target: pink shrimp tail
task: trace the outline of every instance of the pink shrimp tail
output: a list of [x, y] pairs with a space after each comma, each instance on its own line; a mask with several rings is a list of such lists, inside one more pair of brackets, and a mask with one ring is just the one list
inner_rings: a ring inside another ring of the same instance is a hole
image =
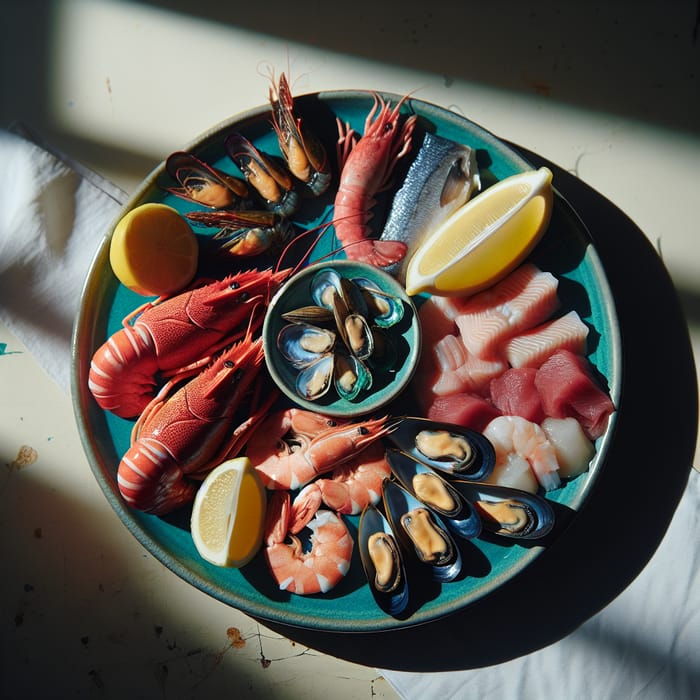
[[361, 261], [372, 265], [376, 267], [387, 267], [403, 259], [407, 250], [406, 244], [400, 241], [366, 239], [359, 242], [349, 245], [344, 248], [346, 255], [348, 259]]

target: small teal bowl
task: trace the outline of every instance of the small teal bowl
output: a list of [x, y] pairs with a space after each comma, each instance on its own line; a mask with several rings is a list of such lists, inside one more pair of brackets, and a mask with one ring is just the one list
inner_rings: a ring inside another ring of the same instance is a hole
[[[267, 311], [263, 327], [263, 342], [267, 367], [278, 388], [295, 404], [305, 409], [331, 416], [348, 418], [365, 415], [376, 411], [393, 401], [406, 388], [414, 373], [420, 356], [421, 342], [420, 326], [415, 306], [401, 285], [391, 276], [380, 269], [365, 263], [347, 260], [333, 260], [308, 266], [285, 283], [272, 298]], [[311, 296], [311, 283], [316, 273], [325, 268], [332, 268], [345, 278], [365, 278], [376, 284], [382, 290], [400, 299], [405, 307], [403, 317], [399, 324], [384, 330], [396, 350], [396, 362], [390, 370], [378, 370], [374, 372], [371, 387], [362, 391], [353, 401], [342, 397], [331, 387], [325, 395], [315, 400], [309, 400], [299, 395], [296, 389], [297, 370], [279, 353], [277, 341], [280, 330], [290, 322], [282, 318], [282, 314], [314, 303]]]

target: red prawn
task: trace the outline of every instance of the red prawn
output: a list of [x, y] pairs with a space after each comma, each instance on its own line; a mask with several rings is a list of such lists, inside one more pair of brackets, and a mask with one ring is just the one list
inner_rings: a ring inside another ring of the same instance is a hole
[[411, 114], [399, 128], [400, 110], [408, 96], [402, 98], [392, 110], [390, 104], [375, 94], [374, 104], [365, 121], [364, 135], [357, 141], [355, 131], [337, 119], [339, 137], [337, 145], [339, 166], [341, 170], [340, 181], [334, 204], [334, 224], [336, 235], [343, 246], [348, 258], [367, 262], [378, 267], [385, 267], [402, 259], [406, 252], [406, 244], [400, 241], [378, 240], [367, 238], [371, 230], [367, 223], [371, 218], [376, 194], [388, 186], [394, 167], [411, 149], [411, 140], [417, 117]]

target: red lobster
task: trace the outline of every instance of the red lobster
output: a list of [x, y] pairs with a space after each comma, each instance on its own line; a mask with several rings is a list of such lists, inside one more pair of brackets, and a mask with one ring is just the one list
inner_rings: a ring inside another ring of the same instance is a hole
[[240, 272], [226, 278], [138, 308], [123, 320], [124, 327], [111, 336], [93, 355], [89, 376], [89, 388], [100, 407], [124, 418], [131, 418], [140, 414], [152, 399], [157, 387], [156, 373], [160, 372], [166, 377], [187, 376], [208, 363], [214, 354], [243, 335], [242, 329], [249, 323], [255, 306], [269, 297], [270, 291], [289, 275], [289, 269], [277, 272], [267, 270]]
[[264, 359], [262, 339], [252, 340], [249, 336], [224, 352], [206, 369], [171, 394], [175, 382], [170, 382], [147, 407], [133, 428], [131, 445], [119, 464], [117, 476], [119, 490], [127, 503], [134, 508], [156, 514], [164, 514], [192, 501], [199, 485], [191, 479], [203, 479], [211, 469], [238, 450], [247, 433], [266, 412], [277, 395], [271, 391], [265, 402], [242, 425], [234, 426], [238, 409], [249, 388], [257, 378]]
[[[334, 204], [334, 224], [336, 235], [343, 246], [348, 258], [360, 260], [382, 268], [403, 259], [407, 246], [401, 241], [368, 239], [370, 228], [367, 224], [372, 215], [371, 210], [375, 203], [375, 195], [388, 186], [394, 166], [411, 149], [411, 139], [417, 118], [414, 114], [408, 118], [400, 129], [398, 125], [399, 113], [406, 96], [391, 111], [390, 104], [384, 102], [380, 96], [374, 95], [374, 104], [365, 121], [364, 135], [357, 141], [354, 130], [337, 119], [339, 137], [337, 145], [339, 166], [341, 170], [340, 181]], [[373, 121], [379, 107], [377, 118]]]

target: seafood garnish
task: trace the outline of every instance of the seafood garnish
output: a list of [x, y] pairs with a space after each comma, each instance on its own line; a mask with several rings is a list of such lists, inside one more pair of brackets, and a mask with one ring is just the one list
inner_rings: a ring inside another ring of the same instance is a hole
[[390, 448], [387, 452], [387, 459], [395, 476], [408, 492], [421, 502], [440, 515], [450, 530], [462, 538], [469, 539], [479, 536], [482, 526], [481, 520], [475, 508], [446, 480], [431, 468], [417, 461], [407, 454]]
[[393, 533], [398, 537], [408, 551], [413, 551], [419, 562], [430, 567], [433, 579], [437, 581], [451, 581], [459, 575], [462, 567], [462, 559], [460, 551], [439, 515], [417, 499], [395, 481], [385, 480], [383, 488], [383, 496], [384, 508]]
[[455, 424], [439, 422], [419, 417], [404, 417], [399, 421], [397, 429], [390, 436], [391, 441], [401, 450], [421, 462], [434, 469], [458, 476], [463, 479], [478, 481], [486, 479], [493, 469], [496, 459], [495, 450], [489, 441], [480, 433]]
[[407, 250], [403, 259], [385, 270], [395, 276], [400, 282], [405, 282], [405, 270], [407, 262], [429, 232], [433, 231], [455, 211], [470, 199], [473, 193], [481, 187], [475, 149], [427, 132], [421, 146], [407, 173], [403, 183], [393, 199], [391, 209], [379, 240], [385, 241], [396, 240], [406, 244]]
[[332, 177], [329, 160], [325, 149], [317, 137], [304, 126], [302, 120], [294, 112], [294, 103], [289, 84], [285, 74], [281, 73], [277, 87], [272, 79], [269, 95], [272, 112], [272, 121], [279, 145], [291, 173], [301, 182], [310, 195], [318, 196], [324, 193], [329, 187]]
[[247, 139], [240, 134], [234, 133], [228, 136], [225, 141], [225, 147], [230, 158], [239, 168], [248, 182], [261, 197], [265, 208], [283, 216], [290, 216], [298, 209], [300, 202], [298, 194], [294, 188], [294, 183], [290, 173], [271, 156], [262, 153]]
[[510, 487], [454, 479], [451, 484], [465, 499], [471, 502], [480, 515], [484, 530], [496, 535], [514, 539], [536, 540], [550, 533], [555, 523], [555, 512], [549, 501], [538, 495]]
[[388, 521], [374, 505], [367, 505], [363, 511], [359, 521], [357, 538], [360, 557], [371, 592], [379, 607], [390, 615], [397, 616], [406, 610], [409, 600], [409, 588], [401, 550]]
[[165, 167], [169, 175], [179, 183], [180, 187], [163, 187], [170, 193], [187, 200], [214, 209], [239, 209], [248, 206], [249, 189], [245, 181], [224, 172], [209, 165], [192, 154], [185, 152], [179, 151], [171, 154], [166, 160]]
[[232, 211], [197, 211], [185, 213], [185, 217], [194, 224], [219, 229], [207, 242], [220, 254], [238, 256], [252, 256], [270, 252], [275, 253], [294, 236], [294, 228], [289, 220], [270, 211]]

